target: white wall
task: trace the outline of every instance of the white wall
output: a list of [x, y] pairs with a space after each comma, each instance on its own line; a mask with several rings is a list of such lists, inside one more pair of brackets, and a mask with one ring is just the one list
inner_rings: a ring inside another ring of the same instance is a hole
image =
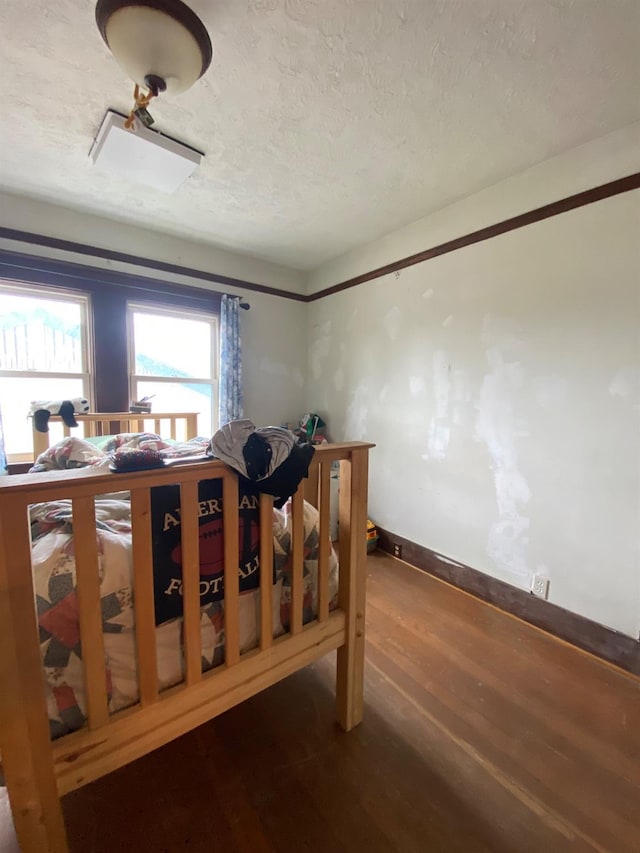
[[245, 294], [251, 305], [250, 311], [241, 313], [241, 327], [243, 356], [244, 414], [260, 426], [297, 422], [304, 410], [306, 401], [305, 386], [307, 333], [306, 322], [307, 304], [286, 299], [258, 294]]
[[[306, 366], [306, 304], [297, 301], [207, 282], [187, 276], [155, 271], [122, 263], [0, 239], [0, 248], [105, 268], [160, 278], [164, 280], [205, 289], [241, 295], [252, 305], [250, 311], [240, 311], [243, 342], [244, 399], [245, 415], [261, 425], [295, 421], [305, 409], [304, 374]], [[11, 228], [110, 249], [242, 279], [299, 293], [304, 287], [301, 273], [262, 261], [130, 226], [22, 197], [0, 194], [0, 225]]]
[[[526, 227], [310, 304], [308, 408], [326, 414], [334, 439], [366, 439], [378, 444], [371, 456], [370, 515], [382, 527], [526, 590], [535, 571], [549, 576], [552, 602], [637, 638], [640, 623], [640, 191], [633, 191]], [[366, 251], [339, 260], [315, 275], [315, 285], [337, 281], [392, 259], [377, 245], [368, 262]], [[464, 226], [444, 239], [465, 234], [472, 219], [478, 228], [507, 217], [495, 206], [492, 218], [481, 222], [484, 198], [473, 197], [457, 206]], [[610, 179], [629, 174], [632, 155], [625, 146], [619, 172], [607, 158], [600, 171], [611, 171]], [[396, 254], [395, 259], [440, 241], [429, 238], [427, 221], [423, 221], [422, 245]], [[558, 197], [553, 182], [546, 184], [547, 199], [537, 187], [541, 204]], [[408, 246], [397, 234], [385, 243]], [[550, 162], [547, 177], [556, 173], [557, 164]], [[444, 219], [438, 214], [434, 233]]]
[[[226, 276], [299, 293], [304, 292], [305, 278], [302, 272], [196, 241], [189, 241], [156, 231], [136, 227], [104, 217], [97, 216], [31, 198], [0, 192], [0, 226], [120, 252]], [[88, 263], [85, 256], [30, 245], [27, 250], [32, 254], [64, 259], [81, 263]], [[0, 240], [0, 247], [20, 251], [28, 251], [12, 241]], [[96, 260], [91, 264], [110, 268], [120, 268], [115, 262]], [[198, 282], [198, 286], [207, 287], [206, 283]]]
[[381, 236], [375, 242], [362, 246], [323, 265], [308, 276], [308, 292], [312, 293], [335, 284], [474, 231], [552, 202], [640, 171], [640, 121], [547, 160], [525, 171], [393, 232]]

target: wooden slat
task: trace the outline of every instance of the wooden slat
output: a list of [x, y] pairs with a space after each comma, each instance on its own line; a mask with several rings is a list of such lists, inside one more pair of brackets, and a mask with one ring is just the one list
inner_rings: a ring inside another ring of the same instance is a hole
[[313, 506], [318, 508], [319, 492], [319, 470], [320, 466], [318, 462], [318, 458], [315, 454], [309, 467], [307, 478], [303, 479], [304, 491], [304, 499]]
[[225, 661], [227, 666], [232, 666], [238, 663], [240, 658], [239, 643], [239, 521], [238, 512], [239, 498], [238, 481], [236, 475], [231, 473], [225, 473], [223, 480], [224, 570], [224, 613], [225, 635]]
[[175, 440], [177, 435], [176, 430], [176, 425], [177, 421], [175, 417], [171, 417], [170, 420], [170, 436], [172, 440]]
[[106, 677], [104, 641], [103, 635], [95, 512], [94, 498], [73, 498], [72, 503], [74, 544], [81, 647], [89, 729], [95, 729], [105, 725], [109, 717]]
[[198, 417], [197, 413], [193, 413], [185, 416], [185, 426], [186, 432], [185, 439], [188, 440], [197, 436], [197, 423]]
[[291, 553], [292, 557], [291, 594], [291, 634], [298, 634], [302, 630], [303, 620], [303, 574], [304, 540], [303, 505], [304, 501], [302, 487], [298, 489], [291, 499], [292, 531]]
[[93, 466], [85, 468], [46, 472], [36, 475], [13, 475], [9, 477], [0, 477], [0, 493], [8, 491], [15, 496], [19, 494], [31, 503], [68, 498], [72, 492], [75, 497], [97, 495], [139, 487], [151, 487], [218, 477], [227, 468], [221, 461], [211, 460], [210, 462], [182, 463], [179, 467], [179, 478], [176, 473], [176, 468], [171, 466], [114, 475], [106, 469]]
[[342, 461], [340, 475], [339, 520], [339, 558], [340, 564], [339, 587], [339, 607], [347, 613], [346, 642], [338, 651], [337, 660], [336, 693], [337, 719], [343, 729], [349, 731], [362, 720], [363, 708], [366, 559], [367, 492], [368, 474], [368, 452], [366, 448], [352, 450], [351, 463]]
[[345, 614], [334, 611], [326, 624], [309, 624], [302, 633], [294, 637], [288, 634], [275, 640], [272, 647], [265, 651], [253, 650], [244, 655], [237, 666], [218, 667], [204, 675], [200, 683], [188, 688], [182, 686], [163, 691], [162, 700], [144, 709], [138, 707], [123, 711], [100, 733], [80, 731], [54, 742], [53, 748], [60, 795], [75, 789], [128, 763], [214, 717], [334, 649], [344, 641]]
[[160, 435], [161, 433], [160, 434], [161, 423], [159, 419], [154, 419], [154, 433]]
[[329, 462], [319, 466], [319, 538], [318, 561], [318, 620], [322, 622], [328, 618], [329, 610], [329, 560], [331, 548], [330, 531], [330, 479], [331, 467]]
[[45, 696], [32, 577], [29, 530], [26, 506], [23, 501], [11, 499], [8, 493], [0, 502], [0, 746], [3, 769], [12, 809], [16, 833], [23, 853], [68, 853], [67, 841], [55, 778]]
[[32, 420], [33, 450], [35, 459], [49, 447], [49, 433], [42, 433], [35, 429], [35, 420]]
[[186, 678], [187, 685], [191, 685], [199, 681], [202, 675], [199, 582], [199, 536], [198, 513], [198, 481], [181, 483], [181, 536], [183, 599], [183, 632]]
[[63, 437], [65, 438], [70, 436], [70, 428], [67, 424], [63, 424]]
[[273, 591], [273, 536], [272, 532], [273, 524], [273, 498], [269, 495], [263, 493], [260, 498], [260, 646], [262, 650], [269, 648], [272, 644], [273, 632], [272, 603]]
[[[379, 552], [367, 558], [367, 688], [366, 727], [352, 736], [333, 739], [330, 728], [333, 656], [327, 657], [158, 753], [140, 765], [134, 765], [64, 802], [72, 848], [83, 853], [122, 851], [250, 851], [254, 853], [302, 853], [302, 838], [315, 853], [392, 853], [639, 853], [638, 794], [640, 778], [640, 682], [407, 565]], [[185, 845], [187, 811], [199, 816], [189, 827], [189, 845]], [[91, 842], [107, 833], [117, 813], [110, 837], [93, 849]], [[158, 784], [141, 784], [149, 772], [157, 774]], [[215, 755], [215, 767], [201, 758]], [[348, 803], [339, 817], [335, 806]], [[162, 821], [157, 826], [161, 796]], [[277, 767], [277, 798], [273, 787]]]
[[[73, 497], [81, 607], [87, 660], [91, 726], [96, 727], [107, 712], [94, 516], [94, 496], [118, 489], [133, 490], [134, 549], [136, 564], [142, 568], [143, 592], [138, 589], [137, 598], [147, 598], [147, 612], [139, 624], [153, 622], [148, 558], [148, 488], [180, 482], [182, 490], [182, 546], [184, 562], [185, 640], [187, 683], [162, 694], [162, 701], [152, 701], [157, 685], [152, 677], [140, 676], [151, 685], [141, 689], [152, 698], [144, 708], [140, 704], [119, 713], [105, 725], [66, 736], [53, 747], [60, 792], [71, 790], [125, 763], [228, 708], [332, 648], [341, 647], [338, 659], [338, 715], [345, 729], [355, 724], [361, 715], [361, 649], [363, 638], [359, 625], [364, 616], [363, 560], [365, 552], [367, 444], [348, 443], [317, 454], [323, 463], [342, 457], [353, 457], [353, 470], [346, 473], [345, 483], [360, 494], [344, 505], [354, 524], [343, 521], [347, 544], [343, 547], [347, 579], [341, 586], [341, 610], [330, 615], [326, 621], [302, 628], [302, 595], [304, 538], [302, 493], [295, 495], [292, 508], [292, 540], [293, 579], [292, 634], [273, 641], [267, 648], [246, 653], [238, 664], [238, 553], [237, 478], [220, 462], [115, 475], [89, 469], [0, 479], [0, 670], [0, 746], [14, 806], [27, 829], [25, 851], [32, 853], [67, 851], [63, 841], [50, 844], [50, 826], [55, 828], [59, 813], [57, 796], [50, 801], [50, 751], [31, 575], [25, 504], [60, 497]], [[224, 477], [225, 523], [225, 556], [227, 665], [203, 676], [200, 663], [198, 505], [198, 479]], [[86, 643], [87, 629], [95, 634], [94, 643]], [[140, 654], [149, 662], [153, 656], [149, 648]], [[22, 622], [31, 629], [30, 647]], [[101, 678], [91, 673], [99, 667]]]
[[155, 621], [153, 563], [151, 525], [150, 492], [148, 488], [131, 490], [132, 551], [134, 572], [133, 577], [136, 641], [140, 703], [144, 706], [157, 701], [158, 697], [157, 655]]

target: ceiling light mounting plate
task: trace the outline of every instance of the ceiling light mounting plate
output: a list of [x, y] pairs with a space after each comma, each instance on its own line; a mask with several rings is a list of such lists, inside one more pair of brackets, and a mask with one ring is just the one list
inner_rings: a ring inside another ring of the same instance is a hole
[[201, 163], [204, 155], [191, 147], [159, 132], [150, 129], [141, 124], [134, 134], [127, 130], [125, 117], [114, 111], [107, 111], [90, 152], [90, 158], [97, 167], [134, 184], [147, 186], [165, 193], [174, 193]]

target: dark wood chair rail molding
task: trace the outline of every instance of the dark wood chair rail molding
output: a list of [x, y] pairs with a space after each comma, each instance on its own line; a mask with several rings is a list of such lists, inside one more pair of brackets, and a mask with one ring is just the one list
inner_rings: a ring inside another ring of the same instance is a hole
[[[89, 257], [121, 262], [144, 268], [177, 274], [217, 284], [237, 287], [250, 291], [263, 293], [304, 302], [309, 298], [305, 295], [296, 293], [215, 273], [142, 257], [107, 249], [4, 227], [0, 227], [0, 237], [22, 243], [75, 253]], [[94, 278], [106, 270], [79, 264], [68, 263], [70, 267], [82, 268], [95, 272]], [[39, 259], [32, 256], [23, 255], [24, 258], [31, 257], [34, 261]], [[50, 259], [40, 258], [41, 264]], [[196, 288], [183, 285], [185, 290]], [[116, 273], [121, 277], [131, 274]], [[68, 262], [58, 261], [62, 266]], [[111, 269], [112, 274], [117, 274]]]
[[[0, 237], [30, 245], [36, 245], [91, 257], [121, 262], [144, 268], [187, 276], [194, 279], [243, 288], [248, 291], [263, 293], [306, 303], [315, 301], [358, 285], [505, 233], [616, 195], [640, 188], [640, 172], [639, 172], [551, 203], [438, 245], [311, 294], [301, 294], [201, 270], [132, 255], [121, 252], [0, 226]], [[105, 271], [93, 267], [69, 263], [68, 267], [92, 271], [91, 277], [98, 280]], [[47, 263], [53, 263], [50, 259], [21, 255], [25, 259], [29, 257], [44, 269]], [[60, 273], [67, 262], [57, 261]], [[128, 274], [111, 272], [115, 276], [123, 277]], [[185, 290], [198, 290], [194, 287], [184, 286]]]
[[314, 301], [434, 258], [555, 216], [631, 190], [640, 188], [640, 172], [556, 201], [470, 233], [365, 273], [319, 291], [309, 296], [307, 301]]
[[378, 547], [386, 553], [393, 554], [393, 544], [399, 544], [402, 548], [402, 559], [409, 564], [494, 605], [499, 608], [627, 671], [640, 676], [640, 642], [623, 634], [533, 595], [530, 593], [435, 552], [391, 532], [378, 527]]

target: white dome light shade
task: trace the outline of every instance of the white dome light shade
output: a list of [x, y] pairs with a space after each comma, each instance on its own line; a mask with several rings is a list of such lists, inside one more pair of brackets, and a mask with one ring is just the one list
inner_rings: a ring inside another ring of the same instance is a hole
[[190, 88], [207, 70], [212, 58], [211, 42], [204, 26], [195, 13], [179, 0], [99, 0], [96, 6], [96, 20], [102, 36], [118, 63], [134, 82], [151, 90], [155, 95], [165, 90], [170, 94], [178, 94]]

